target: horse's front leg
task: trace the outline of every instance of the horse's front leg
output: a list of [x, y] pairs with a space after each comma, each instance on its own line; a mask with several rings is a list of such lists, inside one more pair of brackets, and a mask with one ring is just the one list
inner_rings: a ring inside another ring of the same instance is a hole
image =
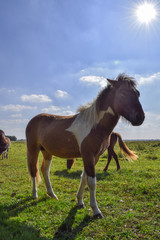
[[88, 157], [84, 158], [83, 159], [84, 163], [84, 167], [86, 175], [87, 183], [89, 189], [90, 195], [90, 205], [93, 211], [93, 217], [98, 218], [102, 218], [103, 216], [99, 208], [98, 207], [96, 199], [96, 183], [95, 168], [95, 164], [97, 160], [93, 157], [86, 156]]
[[98, 218], [98, 217], [100, 218], [104, 217], [103, 216], [99, 208], [98, 207], [96, 199], [96, 177], [93, 177], [87, 176], [87, 184], [89, 188], [90, 196], [90, 205], [93, 211], [93, 217]]

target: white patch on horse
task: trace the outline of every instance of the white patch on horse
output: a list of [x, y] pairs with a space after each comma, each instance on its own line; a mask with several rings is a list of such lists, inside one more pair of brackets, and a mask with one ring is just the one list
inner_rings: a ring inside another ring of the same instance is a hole
[[76, 118], [69, 128], [65, 130], [72, 132], [75, 136], [77, 140], [79, 146], [79, 150], [81, 148], [81, 144], [86, 137], [90, 132], [92, 128], [100, 122], [100, 121], [104, 116], [104, 114], [108, 113], [112, 115], [115, 115], [110, 105], [106, 111], [101, 111], [98, 113], [97, 114], [96, 108], [96, 104], [93, 104], [92, 106], [86, 109], [82, 112], [78, 114]]
[[107, 113], [108, 113], [114, 116], [115, 114], [111, 107], [109, 106], [106, 112]]

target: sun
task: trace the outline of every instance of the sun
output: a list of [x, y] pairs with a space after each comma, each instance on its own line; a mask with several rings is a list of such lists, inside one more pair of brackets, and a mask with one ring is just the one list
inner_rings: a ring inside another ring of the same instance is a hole
[[143, 23], [147, 25], [151, 22], [156, 19], [157, 13], [155, 6], [153, 3], [145, 2], [137, 6], [136, 14], [139, 22], [142, 23]]

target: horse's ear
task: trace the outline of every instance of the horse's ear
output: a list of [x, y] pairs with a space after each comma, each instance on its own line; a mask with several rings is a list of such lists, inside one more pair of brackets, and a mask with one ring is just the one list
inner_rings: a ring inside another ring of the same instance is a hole
[[107, 80], [114, 88], [118, 88], [119, 86], [119, 82], [114, 80], [111, 80], [107, 78]]

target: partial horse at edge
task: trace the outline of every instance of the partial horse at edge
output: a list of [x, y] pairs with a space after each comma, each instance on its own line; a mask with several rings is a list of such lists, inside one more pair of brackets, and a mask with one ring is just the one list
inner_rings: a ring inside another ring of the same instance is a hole
[[4, 131], [0, 130], [0, 155], [2, 155], [2, 159], [8, 158], [8, 151], [11, 144], [10, 140], [7, 136], [6, 138]]

